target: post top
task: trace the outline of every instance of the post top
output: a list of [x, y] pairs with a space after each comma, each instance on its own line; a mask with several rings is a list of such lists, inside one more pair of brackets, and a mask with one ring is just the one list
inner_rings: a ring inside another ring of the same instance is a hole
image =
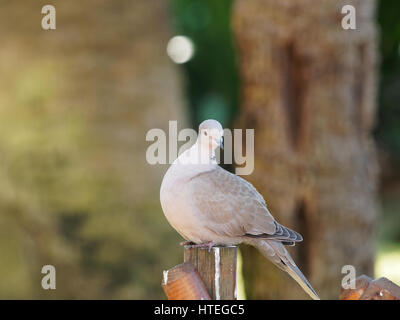
[[[213, 246], [212, 249], [219, 248], [236, 248], [239, 246], [235, 245], [215, 245], [217, 246]], [[185, 245], [184, 248], [187, 249], [195, 249], [204, 250], [208, 250], [208, 248], [204, 247], [192, 247], [192, 245]]]

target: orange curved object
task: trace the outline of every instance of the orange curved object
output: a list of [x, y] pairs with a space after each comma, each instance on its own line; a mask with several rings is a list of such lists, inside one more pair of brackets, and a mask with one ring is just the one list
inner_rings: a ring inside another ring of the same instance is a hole
[[212, 300], [206, 289], [204, 284], [200, 278], [196, 270], [192, 264], [185, 262], [185, 263], [178, 265], [173, 268], [163, 272], [162, 287], [169, 301], [170, 300]]

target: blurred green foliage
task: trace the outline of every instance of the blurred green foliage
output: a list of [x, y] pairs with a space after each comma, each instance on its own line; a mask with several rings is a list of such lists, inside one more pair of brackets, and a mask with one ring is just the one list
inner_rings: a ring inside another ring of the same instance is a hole
[[190, 105], [190, 113], [193, 126], [197, 127], [200, 122], [209, 118], [217, 119], [225, 126], [229, 126], [238, 110], [238, 91], [239, 79], [236, 64], [233, 36], [230, 23], [232, 0], [172, 0], [173, 25], [177, 33], [191, 38], [195, 46], [195, 56], [183, 66], [186, 76], [187, 93]]
[[398, 178], [400, 175], [400, 1], [394, 0], [380, 0], [378, 8], [378, 22], [380, 29], [380, 76], [377, 126], [375, 132], [379, 148], [385, 152], [388, 157], [391, 165], [382, 167], [382, 188], [386, 194], [381, 195], [382, 210], [383, 214], [381, 218], [381, 223], [379, 227], [379, 239], [381, 243], [388, 243], [395, 242], [400, 243], [400, 219], [399, 221], [400, 199], [399, 192], [395, 190], [390, 190], [393, 181], [395, 185], [399, 183]]
[[378, 21], [380, 28], [380, 53], [381, 57], [380, 78], [379, 98], [378, 123], [376, 130], [376, 136], [381, 147], [386, 149], [397, 163], [400, 166], [400, 1], [396, 0], [380, 0], [378, 8]]

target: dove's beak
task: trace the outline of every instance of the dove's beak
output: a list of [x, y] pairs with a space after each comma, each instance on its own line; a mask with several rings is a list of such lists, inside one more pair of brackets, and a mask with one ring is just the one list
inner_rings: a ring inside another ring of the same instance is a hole
[[219, 140], [220, 141], [216, 141], [219, 146], [222, 150], [224, 149], [223, 142], [223, 136], [221, 136]]

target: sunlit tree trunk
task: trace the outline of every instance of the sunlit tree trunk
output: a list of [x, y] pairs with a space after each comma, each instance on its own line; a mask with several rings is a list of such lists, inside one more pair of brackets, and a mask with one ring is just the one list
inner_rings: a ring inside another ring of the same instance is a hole
[[[165, 166], [150, 166], [146, 160], [146, 149], [151, 142], [146, 141], [146, 132], [154, 127], [168, 130], [168, 120], [184, 120], [184, 114], [180, 78], [176, 68], [166, 54], [166, 45], [172, 33], [169, 23], [169, 3], [165, 0], [95, 0], [67, 1], [59, 0], [49, 2], [56, 8], [56, 30], [43, 30], [41, 26], [43, 1], [1, 1], [0, 16], [1, 49], [0, 54], [0, 181], [0, 206], [2, 217], [0, 223], [0, 252], [4, 255], [0, 268], [2, 276], [0, 298], [35, 298], [44, 296], [50, 298], [164, 298], [160, 285], [160, 275], [164, 269], [181, 261], [181, 252], [176, 246], [178, 239], [164, 219], [159, 202], [159, 189]], [[44, 264], [55, 264], [57, 271], [57, 291], [47, 292], [40, 287], [41, 269]]]
[[[373, 275], [373, 234], [377, 213], [376, 199], [377, 167], [374, 145], [370, 134], [374, 123], [376, 102], [376, 31], [374, 23], [375, 0], [354, 1], [270, 0], [236, 0], [233, 16], [233, 23], [239, 52], [240, 70], [242, 82], [242, 99], [239, 126], [255, 129], [255, 170], [249, 179], [264, 196], [272, 213], [281, 223], [298, 231], [304, 236], [304, 241], [291, 250], [296, 261], [322, 298], [338, 298], [342, 277], [341, 270], [344, 265], [354, 265], [358, 274]], [[251, 248], [243, 248], [243, 268], [247, 298], [278, 299], [306, 298], [306, 296], [291, 279], [269, 263]], [[341, 26], [341, 7], [347, 4], [353, 5], [357, 11], [356, 30], [344, 30]]]

